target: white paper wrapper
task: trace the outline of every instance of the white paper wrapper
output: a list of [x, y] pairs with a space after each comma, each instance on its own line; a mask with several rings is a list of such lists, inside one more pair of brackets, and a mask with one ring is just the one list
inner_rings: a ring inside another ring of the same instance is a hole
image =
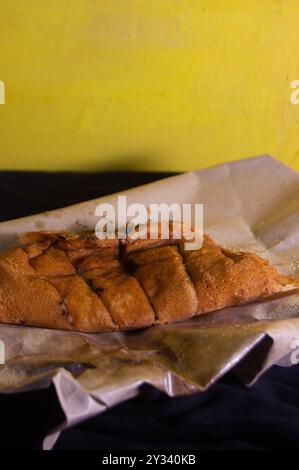
[[[172, 396], [204, 390], [230, 369], [234, 369], [244, 383], [250, 384], [272, 364], [289, 365], [299, 359], [299, 294], [293, 294], [271, 300], [230, 308], [178, 324], [154, 327], [142, 331], [126, 333], [85, 334], [7, 325], [0, 325], [0, 339], [5, 343], [6, 363], [0, 367], [0, 392], [7, 393], [49, 386], [53, 382], [66, 420], [44, 440], [44, 448], [51, 448], [61, 430], [137, 394], [140, 384], [149, 383]], [[270, 157], [262, 156], [168, 178], [121, 193], [127, 195], [127, 205], [137, 201], [147, 205], [154, 203], [204, 203], [204, 231], [226, 247], [254, 252], [268, 259], [283, 273], [298, 277], [299, 259], [299, 175]], [[116, 208], [117, 194], [61, 209], [0, 224], [0, 248], [5, 249], [16, 244], [18, 235], [27, 231], [42, 230], [66, 230], [93, 229], [98, 219], [94, 214], [96, 205], [103, 202], [113, 203]]]

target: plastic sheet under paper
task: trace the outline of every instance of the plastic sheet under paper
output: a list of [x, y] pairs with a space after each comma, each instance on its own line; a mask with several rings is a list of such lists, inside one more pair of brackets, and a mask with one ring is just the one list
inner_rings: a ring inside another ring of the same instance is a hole
[[[299, 294], [294, 293], [269, 300], [226, 309], [184, 322], [124, 333], [84, 334], [18, 326], [0, 325], [0, 339], [5, 345], [5, 364], [0, 366], [0, 392], [10, 393], [20, 390], [30, 390], [54, 384], [60, 404], [65, 414], [65, 421], [45, 439], [44, 448], [51, 448], [61, 430], [137, 394], [141, 384], [148, 383], [172, 396], [191, 393], [205, 389], [232, 368], [244, 383], [250, 384], [273, 364], [290, 365], [299, 359]], [[121, 193], [127, 195], [127, 203], [140, 202], [147, 204], [158, 202], [204, 203], [204, 230], [224, 246], [255, 252], [268, 259], [283, 273], [298, 277], [299, 261], [299, 175], [270, 157], [264, 156], [231, 163], [162, 180]], [[4, 249], [16, 244], [19, 233], [35, 230], [75, 230], [94, 227], [97, 219], [93, 213], [98, 202], [110, 202], [116, 205], [116, 194], [61, 209], [0, 224], [0, 248]]]

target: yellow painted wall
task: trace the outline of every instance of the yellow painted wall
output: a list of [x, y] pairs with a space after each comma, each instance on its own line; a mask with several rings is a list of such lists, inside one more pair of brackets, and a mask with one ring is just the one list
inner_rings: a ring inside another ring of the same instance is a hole
[[0, 106], [0, 168], [95, 170], [109, 169], [190, 170], [226, 161], [268, 152], [299, 170], [299, 106], [290, 103], [290, 83], [299, 77], [299, 2], [295, 0], [12, 0], [0, 0], [0, 78], [6, 85], [6, 104]]

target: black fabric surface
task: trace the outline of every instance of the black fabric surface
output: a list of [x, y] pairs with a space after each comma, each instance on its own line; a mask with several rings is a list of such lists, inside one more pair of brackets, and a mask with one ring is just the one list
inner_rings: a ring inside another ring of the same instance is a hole
[[[55, 449], [144, 449], [148, 450], [243, 449], [277, 449], [281, 448], [296, 449], [299, 441], [299, 365], [291, 368], [272, 367], [252, 388], [246, 388], [230, 373], [206, 392], [186, 397], [171, 398], [148, 386], [142, 387], [140, 395], [70, 429], [63, 432], [56, 443]], [[0, 221], [60, 207], [149, 182], [168, 175], [164, 174], [116, 173], [97, 174], [0, 172]], [[54, 387], [48, 389], [11, 395], [0, 395], [0, 449], [40, 449], [43, 437], [64, 419], [55, 395]]]

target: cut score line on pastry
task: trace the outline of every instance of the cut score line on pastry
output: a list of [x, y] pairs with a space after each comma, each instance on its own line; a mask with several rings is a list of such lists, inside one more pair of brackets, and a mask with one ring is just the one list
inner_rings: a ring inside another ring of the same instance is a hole
[[201, 248], [203, 243], [203, 204], [195, 203], [187, 203], [183, 204], [175, 203], [168, 204], [164, 203], [152, 203], [148, 205], [137, 203], [127, 204], [127, 200], [126, 196], [118, 196], [116, 205], [109, 203], [102, 203], [98, 205], [95, 210], [95, 216], [100, 218], [95, 227], [95, 234], [98, 239], [115, 239], [124, 240], [128, 238], [132, 241], [136, 239], [163, 240], [184, 240], [184, 250], [196, 250]]

